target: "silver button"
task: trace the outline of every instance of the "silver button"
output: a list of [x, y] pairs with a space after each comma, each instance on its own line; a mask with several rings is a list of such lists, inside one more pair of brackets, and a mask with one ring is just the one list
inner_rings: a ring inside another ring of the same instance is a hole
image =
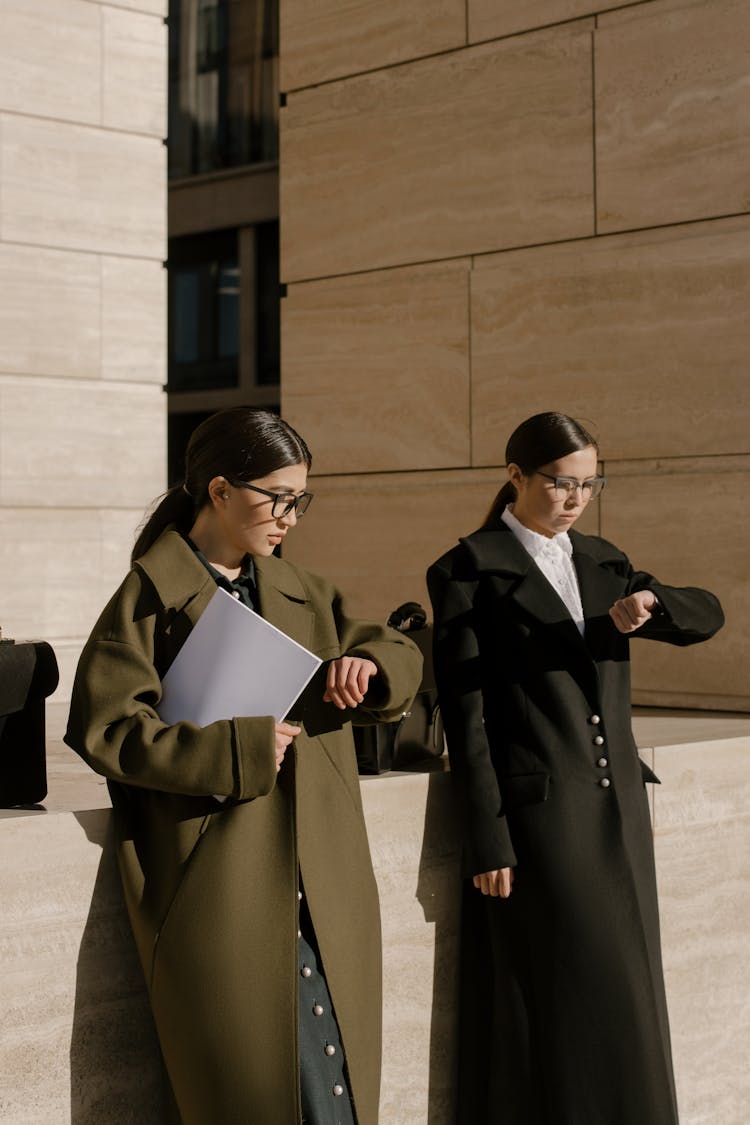
[[594, 714], [590, 716], [590, 721], [592, 725], [598, 725], [601, 721], [599, 714]]
[[601, 779], [599, 783], [600, 787], [605, 788], [610, 787], [610, 779], [605, 777]]
[[299, 928], [297, 932], [298, 939], [300, 939], [302, 936], [301, 930]]
[[312, 1010], [314, 1015], [318, 1017], [323, 1015], [324, 1011], [323, 1007], [319, 1003], [315, 1003]]
[[337, 1097], [343, 1095], [344, 1091], [343, 1087], [339, 1084], [335, 1084], [332, 1091], [334, 1096]]
[[311, 977], [312, 973], [312, 969], [306, 965], [304, 965], [301, 970], [302, 977], [307, 978]]
[[301, 901], [303, 896], [301, 891], [298, 891], [298, 901]]
[[239, 600], [241, 595], [240, 595], [239, 591], [233, 590], [232, 595], [234, 598]]
[[334, 1045], [330, 1044], [326, 1044], [325, 1049], [325, 1054], [330, 1057], [336, 1054], [336, 1049]]
[[604, 744], [604, 737], [598, 734], [593, 740], [594, 745], [600, 746]]
[[608, 764], [608, 758], [602, 757], [597, 760], [597, 766], [602, 767], [606, 767]]

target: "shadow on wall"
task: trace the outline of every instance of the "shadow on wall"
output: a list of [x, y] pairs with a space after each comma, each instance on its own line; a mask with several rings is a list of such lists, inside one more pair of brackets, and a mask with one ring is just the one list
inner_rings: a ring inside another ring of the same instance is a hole
[[441, 763], [429, 779], [417, 891], [417, 896], [428, 924], [434, 925], [434, 954], [429, 1063], [428, 1125], [454, 1125], [456, 1118], [456, 1098], [458, 1042], [458, 1025], [461, 879], [460, 860], [460, 837], [453, 789]]
[[162, 1089], [160, 1054], [149, 1006], [148, 998], [121, 890], [110, 809], [75, 814], [89, 841], [101, 847], [102, 853], [78, 957], [75, 1002], [70, 1052], [71, 1124], [80, 1125], [161, 1125], [165, 1119]]

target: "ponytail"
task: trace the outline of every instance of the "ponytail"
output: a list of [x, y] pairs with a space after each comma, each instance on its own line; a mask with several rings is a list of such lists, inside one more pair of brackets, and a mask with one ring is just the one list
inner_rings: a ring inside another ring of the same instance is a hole
[[511, 481], [506, 481], [496, 496], [481, 527], [493, 526], [497, 523], [504, 510], [507, 506], [515, 501], [517, 495], [515, 487]]
[[146, 552], [169, 525], [175, 525], [180, 534], [187, 534], [192, 526], [195, 516], [195, 503], [183, 484], [178, 484], [167, 491], [160, 499], [156, 507], [140, 530], [131, 554], [131, 565], [146, 553]]
[[185, 454], [185, 482], [173, 487], [163, 495], [139, 532], [131, 557], [132, 563], [144, 554], [168, 526], [173, 525], [183, 537], [189, 533], [199, 512], [210, 503], [209, 486], [213, 478], [222, 476], [228, 479], [249, 482], [266, 476], [285, 467], [302, 464], [309, 470], [312, 458], [307, 445], [291, 426], [271, 411], [247, 406], [236, 406], [219, 411], [205, 419], [191, 434]]

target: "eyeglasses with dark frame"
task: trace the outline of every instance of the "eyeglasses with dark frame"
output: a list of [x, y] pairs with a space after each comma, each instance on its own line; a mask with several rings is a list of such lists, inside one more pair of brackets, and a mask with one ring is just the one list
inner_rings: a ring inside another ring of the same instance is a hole
[[299, 494], [289, 493], [278, 493], [267, 490], [243, 481], [226, 477], [227, 482], [233, 486], [256, 492], [267, 497], [273, 501], [271, 513], [273, 518], [280, 519], [286, 516], [293, 510], [297, 519], [301, 519], [309, 507], [314, 495], [306, 491]]
[[593, 499], [600, 495], [606, 483], [606, 478], [602, 476], [596, 476], [583, 481], [582, 482], [570, 477], [557, 477], [536, 469], [535, 473], [553, 482], [553, 490], [557, 499], [566, 499], [575, 493], [577, 489], [581, 488], [582, 498], [587, 501]]

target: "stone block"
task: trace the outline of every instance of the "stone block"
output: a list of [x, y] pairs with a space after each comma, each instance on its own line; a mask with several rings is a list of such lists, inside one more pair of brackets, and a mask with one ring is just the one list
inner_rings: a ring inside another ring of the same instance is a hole
[[[515, 0], [468, 0], [467, 6], [469, 42], [473, 43], [519, 33], [561, 22], [573, 20], [596, 13], [603, 6], [595, 0], [525, 0], [522, 4]], [[618, 0], [607, 0], [607, 9], [618, 7]], [[619, 0], [620, 4], [630, 3], [630, 0]]]
[[750, 323], [745, 313], [750, 296], [750, 220], [743, 218], [498, 254], [476, 260], [471, 280], [473, 445], [474, 465], [494, 464], [502, 457], [497, 435], [538, 411], [557, 409], [593, 423], [607, 460], [750, 452], [746, 386]]
[[113, 514], [84, 509], [0, 508], [0, 573], [2, 580], [1, 624], [5, 635], [19, 639], [41, 638], [51, 642], [56, 651], [61, 670], [61, 682], [57, 698], [68, 698], [75, 664], [82, 645], [107, 602], [127, 572], [131, 528], [135, 528], [142, 515], [141, 509]]
[[656, 793], [656, 856], [661, 909], [664, 962], [681, 1120], [691, 1125], [713, 1122], [744, 1125], [750, 1090], [746, 1061], [750, 1030], [744, 984], [750, 970], [747, 935], [750, 879], [750, 818], [746, 815], [748, 738], [716, 743], [656, 748], [655, 767], [663, 783]]
[[[284, 556], [335, 581], [349, 598], [354, 614], [374, 620], [385, 620], [392, 610], [405, 601], [415, 600], [430, 608], [424, 577], [427, 567], [464, 536], [480, 526], [506, 474], [502, 468], [480, 470], [375, 474], [363, 476], [311, 478], [310, 486], [317, 496], [310, 513], [285, 544]], [[595, 504], [580, 523], [580, 530], [596, 533], [599, 525]]]
[[749, 485], [750, 457], [736, 457], [605, 463], [608, 481], [602, 502], [602, 534], [626, 552], [636, 568], [653, 574], [666, 585], [706, 587], [719, 597], [727, 620], [724, 628], [708, 642], [684, 648], [635, 638], [632, 645], [634, 701], [643, 705], [748, 710], [746, 622], [750, 613], [750, 588], [747, 569], [746, 500]]
[[595, 35], [597, 215], [598, 233], [678, 222], [747, 211], [750, 156], [746, 138], [750, 127], [750, 93], [746, 47], [750, 36], [750, 9], [744, 0], [661, 0], [599, 15]]
[[42, 246], [131, 255], [163, 259], [165, 231], [165, 149], [157, 139], [46, 120], [0, 114], [0, 156], [3, 172], [3, 191], [0, 203], [0, 239]]
[[107, 127], [151, 135], [160, 139], [167, 135], [167, 28], [161, 17], [105, 6], [102, 10], [102, 49], [103, 53], [102, 124]]
[[98, 378], [100, 373], [101, 332], [100, 327], [100, 273], [98, 260], [92, 255], [0, 243], [0, 372], [5, 374], [70, 376], [80, 378]]
[[104, 6], [115, 6], [119, 8], [165, 17], [168, 15], [169, 0], [91, 0], [91, 2]]
[[6, 1125], [36, 1125], [41, 1121], [63, 1123], [106, 1122], [110, 1125], [156, 1125], [163, 1120], [158, 1049], [144, 984], [119, 887], [109, 809], [77, 814], [14, 816], [0, 820], [0, 862], [3, 872], [3, 908], [0, 933], [3, 966], [0, 1015], [0, 1104]]
[[2, 14], [2, 65], [0, 69], [0, 110], [90, 124], [99, 123], [101, 84], [101, 42], [99, 10], [85, 0], [29, 0], [4, 0]]
[[455, 1120], [455, 1066], [457, 1055], [457, 1032], [459, 917], [461, 886], [460, 847], [450, 774], [439, 772], [430, 774], [364, 778], [361, 789], [381, 905], [384, 959], [383, 1038], [384, 1043], [380, 1119], [393, 1125], [451, 1125]]
[[107, 379], [164, 385], [166, 381], [166, 272], [159, 261], [107, 256], [101, 259], [102, 301], [102, 378]]
[[459, 51], [290, 95], [281, 117], [282, 279], [289, 282], [593, 234], [592, 112], [590, 24], [584, 23]]
[[281, 89], [287, 91], [359, 72], [392, 65], [407, 60], [464, 46], [466, 41], [465, 0], [417, 0], [405, 5], [396, 0], [384, 0], [376, 6], [363, 0], [322, 0], [313, 5], [305, 0], [286, 0], [280, 5], [281, 71]]
[[347, 279], [292, 286], [282, 304], [282, 398], [284, 415], [303, 435], [313, 451], [316, 473], [344, 473], [465, 466], [470, 460], [468, 278], [467, 261], [432, 267], [387, 271]]
[[140, 508], [163, 488], [165, 453], [164, 401], [160, 388], [143, 385], [126, 385], [104, 382], [0, 377], [0, 415], [2, 419], [2, 441], [0, 445], [0, 505], [23, 507], [123, 507]]

